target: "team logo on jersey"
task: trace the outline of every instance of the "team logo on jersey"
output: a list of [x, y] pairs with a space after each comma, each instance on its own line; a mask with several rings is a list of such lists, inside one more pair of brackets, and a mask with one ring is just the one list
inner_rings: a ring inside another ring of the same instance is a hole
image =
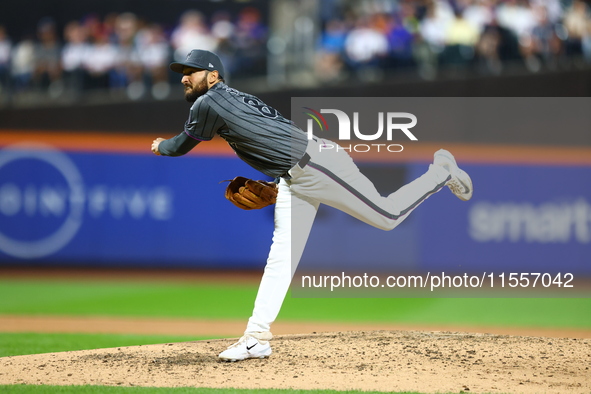
[[230, 87], [226, 87], [225, 89], [228, 93], [232, 94], [237, 95], [240, 93], [239, 91], [235, 89]]
[[273, 119], [277, 118], [279, 114], [278, 111], [259, 100], [253, 97], [243, 97], [243, 102], [251, 107], [260, 113], [264, 117], [268, 118]]

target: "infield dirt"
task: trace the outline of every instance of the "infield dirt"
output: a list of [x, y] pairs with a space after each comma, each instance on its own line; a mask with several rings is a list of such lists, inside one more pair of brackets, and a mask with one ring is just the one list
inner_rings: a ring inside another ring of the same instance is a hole
[[591, 389], [591, 339], [535, 337], [431, 331], [385, 331], [359, 331], [277, 336], [272, 342], [274, 353], [266, 360], [255, 359], [233, 363], [219, 362], [216, 355], [233, 341], [228, 339], [31, 355], [0, 358], [0, 384], [106, 385], [170, 387], [184, 386], [230, 388], [273, 388], [398, 391], [417, 391], [423, 393], [447, 392], [504, 393], [589, 393]]

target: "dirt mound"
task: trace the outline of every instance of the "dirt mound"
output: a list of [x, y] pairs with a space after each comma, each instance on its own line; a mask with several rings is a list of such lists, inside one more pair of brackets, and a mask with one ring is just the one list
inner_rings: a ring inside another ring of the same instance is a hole
[[460, 333], [454, 332], [393, 331], [355, 331], [349, 332], [278, 336], [272, 342], [274, 354], [268, 359], [228, 363], [218, 361], [217, 354], [230, 344], [232, 340], [215, 340], [21, 356], [0, 358], [0, 384], [115, 385], [122, 386], [272, 388], [401, 391], [435, 392], [538, 393], [590, 392], [591, 388], [591, 340]]

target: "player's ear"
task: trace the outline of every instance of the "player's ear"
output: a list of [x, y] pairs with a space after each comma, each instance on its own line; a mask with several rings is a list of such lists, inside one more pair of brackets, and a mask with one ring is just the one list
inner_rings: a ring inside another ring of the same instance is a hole
[[216, 70], [212, 70], [214, 71], [209, 72], [208, 77], [208, 83], [210, 84], [214, 84], [219, 78], [219, 72]]

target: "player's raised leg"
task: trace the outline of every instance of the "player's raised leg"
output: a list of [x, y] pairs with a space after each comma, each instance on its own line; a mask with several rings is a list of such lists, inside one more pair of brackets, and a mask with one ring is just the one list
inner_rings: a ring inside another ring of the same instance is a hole
[[[362, 174], [352, 160], [345, 152], [327, 151], [311, 151], [311, 159], [307, 166], [293, 180], [292, 189], [300, 194], [309, 196], [345, 212], [375, 227], [386, 230], [391, 230], [397, 226], [415, 209], [430, 196], [445, 186], [449, 186], [452, 191], [461, 198], [466, 200], [471, 197], [471, 182], [468, 175], [459, 169], [452, 155], [447, 152], [444, 157], [443, 150], [426, 173], [386, 197], [380, 195], [371, 181]], [[466, 184], [470, 191], [461, 187], [462, 183]]]

